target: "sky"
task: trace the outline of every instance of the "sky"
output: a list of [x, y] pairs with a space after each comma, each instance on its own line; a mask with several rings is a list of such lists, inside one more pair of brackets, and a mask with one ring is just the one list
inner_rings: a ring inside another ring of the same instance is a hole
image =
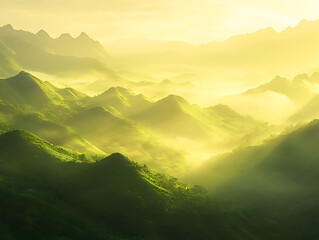
[[125, 39], [145, 37], [156, 40], [179, 40], [194, 44], [206, 43], [215, 40], [221, 41], [233, 35], [251, 32], [270, 26], [279, 32], [287, 27], [297, 25], [302, 19], [313, 20], [319, 19], [319, 0], [313, 0], [193, 0], [53, 0], [6, 0], [0, 2], [0, 25], [11, 24], [14, 28], [36, 32], [43, 28], [53, 37], [57, 37], [62, 33], [67, 32], [75, 37], [82, 32], [86, 32], [92, 37], [104, 43], [118, 39]]

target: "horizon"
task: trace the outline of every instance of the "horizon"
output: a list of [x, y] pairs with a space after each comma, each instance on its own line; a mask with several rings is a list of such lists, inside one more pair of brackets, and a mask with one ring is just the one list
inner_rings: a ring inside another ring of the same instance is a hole
[[84, 0], [76, 3], [72, 1], [62, 4], [33, 0], [27, 4], [16, 1], [5, 2], [0, 10], [4, 20], [0, 20], [0, 25], [4, 25], [9, 23], [18, 29], [26, 29], [31, 32], [36, 32], [43, 29], [56, 39], [62, 31], [77, 37], [81, 32], [85, 32], [90, 36], [104, 44], [118, 39], [147, 38], [160, 41], [182, 41], [196, 46], [213, 41], [223, 41], [234, 35], [252, 33], [264, 28], [271, 27], [279, 32], [290, 26], [295, 26], [304, 19], [312, 21], [319, 19], [319, 15], [315, 10], [318, 3], [312, 0], [308, 0], [302, 4], [294, 0], [295, 3], [286, 4], [285, 1], [262, 1], [257, 3], [247, 0], [235, 1], [231, 0], [222, 3], [216, 0], [212, 1], [205, 1], [183, 3], [178, 0], [160, 2], [140, 0], [134, 3], [127, 0], [103, 2], [99, 0], [90, 1]]
[[81, 31], [77, 33], [61, 32], [54, 35], [50, 33], [47, 29], [43, 28], [33, 31], [28, 29], [18, 28], [11, 23], [7, 23], [0, 26], [0, 28], [4, 28], [4, 27], [8, 26], [12, 28], [17, 31], [22, 31], [31, 33], [35, 35], [42, 31], [49, 35], [49, 37], [53, 39], [57, 39], [64, 35], [68, 35], [72, 38], [75, 39], [79, 38], [83, 34], [87, 35], [90, 38], [101, 43], [104, 47], [109, 44], [115, 42], [123, 40], [139, 40], [139, 39], [152, 41], [159, 42], [179, 42], [187, 44], [196, 47], [214, 42], [224, 42], [233, 37], [245, 35], [253, 34], [259, 31], [271, 29], [277, 33], [281, 33], [290, 28], [295, 28], [299, 25], [304, 22], [309, 22], [313, 23], [315, 22], [319, 22], [319, 18], [312, 20], [303, 18], [305, 19], [302, 19], [294, 25], [288, 25], [279, 30], [271, 26], [262, 27], [258, 29], [248, 32], [244, 32], [235, 34], [219, 40], [213, 39], [197, 44], [185, 41], [181, 39], [153, 39], [149, 37], [145, 36], [140, 36], [129, 38], [130, 37], [119, 38], [103, 42], [99, 39], [97, 39], [92, 36], [85, 31]]

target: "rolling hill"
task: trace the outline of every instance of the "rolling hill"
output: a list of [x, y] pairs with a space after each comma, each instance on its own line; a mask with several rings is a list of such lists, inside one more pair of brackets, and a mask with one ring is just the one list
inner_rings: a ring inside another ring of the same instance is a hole
[[47, 107], [51, 104], [57, 106], [65, 106], [63, 99], [60, 95], [56, 93], [54, 88], [52, 86], [41, 81], [37, 78], [28, 73], [22, 71], [17, 75], [13, 77], [6, 79], [0, 80], [0, 98], [12, 104], [17, 105], [27, 104], [36, 107]]
[[199, 105], [191, 104], [182, 97], [174, 95], [170, 95], [154, 103], [151, 106], [140, 113], [136, 114], [133, 118], [137, 122], [156, 130], [160, 133], [173, 137], [179, 137], [198, 140], [203, 139], [214, 142], [221, 142], [229, 140], [229, 137], [236, 138], [240, 137], [251, 132], [255, 132], [257, 128], [266, 130], [267, 124], [254, 120], [251, 118], [242, 116], [229, 108], [229, 107], [221, 105], [205, 109], [200, 108]]
[[[175, 178], [157, 173], [130, 161], [121, 154], [114, 154], [95, 163], [87, 163], [84, 155], [51, 144], [25, 131], [14, 131], [0, 135], [0, 160], [1, 190], [0, 235], [6, 239], [89, 239], [152, 239], [156, 238], [165, 239], [174, 239], [214, 238], [222, 235], [230, 239], [237, 239], [235, 235], [249, 239], [253, 239], [250, 233], [255, 230], [250, 222], [242, 223], [243, 217], [231, 208], [221, 210], [215, 205], [210, 204], [204, 190], [200, 186], [190, 187], [178, 182]], [[231, 218], [232, 223], [228, 225]]]
[[133, 114], [137, 114], [137, 113], [142, 111], [151, 105], [151, 101], [141, 94], [137, 95], [131, 91], [122, 87], [112, 87], [106, 91], [101, 94], [94, 97], [89, 100], [87, 104], [90, 106], [102, 106], [106, 108], [113, 113], [125, 116], [129, 116]]
[[282, 238], [297, 239], [303, 238], [308, 239], [318, 235], [317, 231], [312, 226], [313, 221], [317, 221], [318, 217], [319, 208], [316, 200], [318, 196], [317, 192], [319, 180], [318, 175], [318, 158], [319, 154], [317, 146], [319, 131], [319, 123], [317, 119], [312, 122], [290, 133], [283, 135], [260, 146], [239, 149], [227, 154], [211, 160], [201, 167], [194, 180], [196, 182], [202, 184], [210, 189], [216, 197], [218, 196], [224, 199], [228, 199], [237, 203], [246, 206], [252, 213], [278, 223], [279, 229], [276, 230], [286, 232]]

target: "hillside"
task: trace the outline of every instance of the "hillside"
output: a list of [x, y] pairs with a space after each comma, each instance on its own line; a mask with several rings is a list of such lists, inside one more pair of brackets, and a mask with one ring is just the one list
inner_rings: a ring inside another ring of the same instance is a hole
[[42, 81], [30, 74], [25, 72], [21, 72], [17, 75], [7, 79], [0, 80], [0, 100], [0, 114], [1, 130], [5, 131], [17, 129], [21, 129], [35, 133], [45, 139], [54, 143], [86, 153], [91, 157], [99, 156], [103, 156], [105, 153], [89, 142], [68, 126], [63, 123], [64, 119], [76, 109], [87, 96], [73, 89], [59, 89], [47, 82]]
[[28, 104], [37, 107], [42, 107], [51, 105], [57, 105], [64, 106], [63, 99], [60, 95], [59, 96], [51, 86], [47, 85], [35, 77], [23, 71], [14, 77], [9, 78], [0, 80], [0, 98], [6, 101], [15, 105]]
[[[2, 195], [1, 202], [2, 210], [0, 214], [0, 235], [10, 239], [76, 239], [151, 239], [155, 238], [174, 239], [214, 238], [222, 235], [230, 239], [235, 239], [235, 235], [250, 239], [254, 239], [248, 232], [254, 231], [254, 227], [249, 223], [241, 223], [242, 217], [230, 208], [221, 210], [209, 203], [205, 191], [200, 187], [189, 187], [176, 181], [176, 179], [152, 171], [129, 160], [121, 154], [114, 154], [95, 163], [85, 163], [85, 157], [69, 150], [51, 144], [27, 132], [19, 131], [14, 131], [0, 135], [0, 163], [1, 183], [0, 190]], [[228, 225], [231, 218], [233, 223]], [[215, 218], [222, 219], [217, 222]]]
[[316, 83], [313, 77], [309, 79], [307, 75], [297, 75], [292, 81], [278, 76], [266, 83], [238, 94], [222, 97], [213, 101], [228, 105], [238, 111], [252, 116], [258, 119], [261, 119], [272, 122], [279, 122], [283, 120], [305, 104], [316, 95], [315, 88]]
[[315, 120], [307, 125], [290, 133], [283, 135], [260, 146], [239, 149], [229, 154], [224, 155], [209, 161], [199, 169], [193, 181], [202, 184], [210, 189], [214, 195], [246, 206], [252, 214], [256, 214], [260, 217], [269, 218], [270, 221], [276, 221], [281, 229], [276, 231], [287, 231], [284, 238], [297, 239], [301, 236], [304, 238], [309, 239], [314, 236], [318, 236], [316, 230], [311, 227], [312, 222], [316, 221], [319, 211], [318, 205], [316, 200], [318, 196], [317, 191], [319, 181], [318, 176], [318, 160], [319, 152], [317, 146], [319, 131], [319, 120]]
[[[229, 136], [235, 137], [242, 136], [252, 131], [256, 131], [257, 128], [266, 128], [266, 124], [258, 121], [247, 118], [243, 121], [244, 117], [225, 106], [224, 107], [218, 106], [212, 108], [204, 109], [201, 108], [197, 105], [191, 104], [180, 96], [171, 95], [156, 102], [144, 111], [133, 116], [133, 119], [142, 124], [156, 130], [162, 134], [166, 134], [173, 137], [182, 137], [192, 139], [203, 139], [214, 142], [221, 142], [229, 140]], [[233, 120], [227, 119], [231, 111]]]
[[88, 101], [88, 105], [93, 106], [102, 106], [106, 108], [113, 113], [118, 114], [125, 116], [129, 116], [133, 114], [137, 114], [137, 113], [142, 111], [151, 105], [151, 101], [141, 94], [137, 95], [131, 91], [122, 87], [112, 87], [106, 91], [101, 94], [94, 97]]
[[103, 76], [104, 81], [110, 81], [119, 80], [120, 77], [106, 65], [112, 61], [100, 43], [90, 38], [84, 33], [75, 39], [68, 34], [62, 34], [59, 38], [55, 39], [51, 38], [45, 31], [41, 31], [36, 34], [21, 30], [16, 30], [10, 25], [6, 25], [0, 28], [0, 61], [4, 63], [0, 68], [0, 72], [4, 73], [0, 77], [7, 77], [18, 72], [21, 69], [49, 74], [56, 79], [63, 77], [71, 84], [75, 84], [86, 76]]

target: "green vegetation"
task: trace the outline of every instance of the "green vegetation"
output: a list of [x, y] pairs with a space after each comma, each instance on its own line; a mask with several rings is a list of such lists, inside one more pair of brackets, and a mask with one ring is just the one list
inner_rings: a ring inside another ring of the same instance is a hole
[[[121, 49], [121, 57], [111, 57], [100, 44], [83, 33], [77, 39], [66, 33], [53, 40], [43, 29], [36, 34], [14, 30], [10, 24], [0, 28], [0, 123], [0, 239], [15, 240], [56, 240], [157, 239], [298, 240], [318, 239], [319, 233], [316, 227], [319, 217], [318, 194], [319, 124], [318, 116], [319, 100], [318, 94], [319, 74], [301, 74], [291, 80], [278, 76], [267, 82], [275, 70], [293, 76], [298, 69], [309, 69], [318, 57], [317, 37], [313, 33], [318, 23], [305, 21], [296, 27], [277, 33], [269, 28], [250, 34], [233, 37], [223, 42], [216, 42], [196, 47], [180, 42], [159, 42], [145, 39], [142, 54], [139, 49]], [[186, 99], [199, 101], [202, 105], [193, 104]], [[176, 177], [194, 185], [183, 184]], [[225, 94], [217, 89], [226, 87]], [[277, 52], [283, 56], [272, 57]]]
[[158, 238], [163, 239], [204, 239], [222, 236], [235, 240], [239, 236], [245, 239], [253, 239], [248, 232], [251, 226], [240, 223], [244, 218], [234, 209], [230, 208], [226, 210], [219, 205], [210, 203], [209, 199], [205, 191], [200, 186], [190, 187], [180, 183], [174, 178], [160, 174], [132, 162], [120, 154], [114, 154], [95, 163], [88, 163], [85, 157], [75, 152], [51, 144], [27, 132], [21, 131], [12, 131], [0, 136], [1, 209], [0, 214], [0, 234], [3, 239], [150, 239]]
[[276, 239], [309, 239], [318, 236], [318, 230], [312, 225], [317, 221], [319, 210], [317, 202], [318, 174], [317, 175], [319, 153], [317, 145], [319, 133], [319, 122], [316, 120], [309, 124], [288, 134], [283, 135], [260, 146], [246, 148], [237, 150], [231, 153], [209, 161], [199, 169], [193, 177], [192, 181], [202, 184], [210, 189], [215, 197], [223, 199], [244, 206], [251, 216], [252, 219], [267, 219], [275, 224], [272, 232], [276, 234]]

